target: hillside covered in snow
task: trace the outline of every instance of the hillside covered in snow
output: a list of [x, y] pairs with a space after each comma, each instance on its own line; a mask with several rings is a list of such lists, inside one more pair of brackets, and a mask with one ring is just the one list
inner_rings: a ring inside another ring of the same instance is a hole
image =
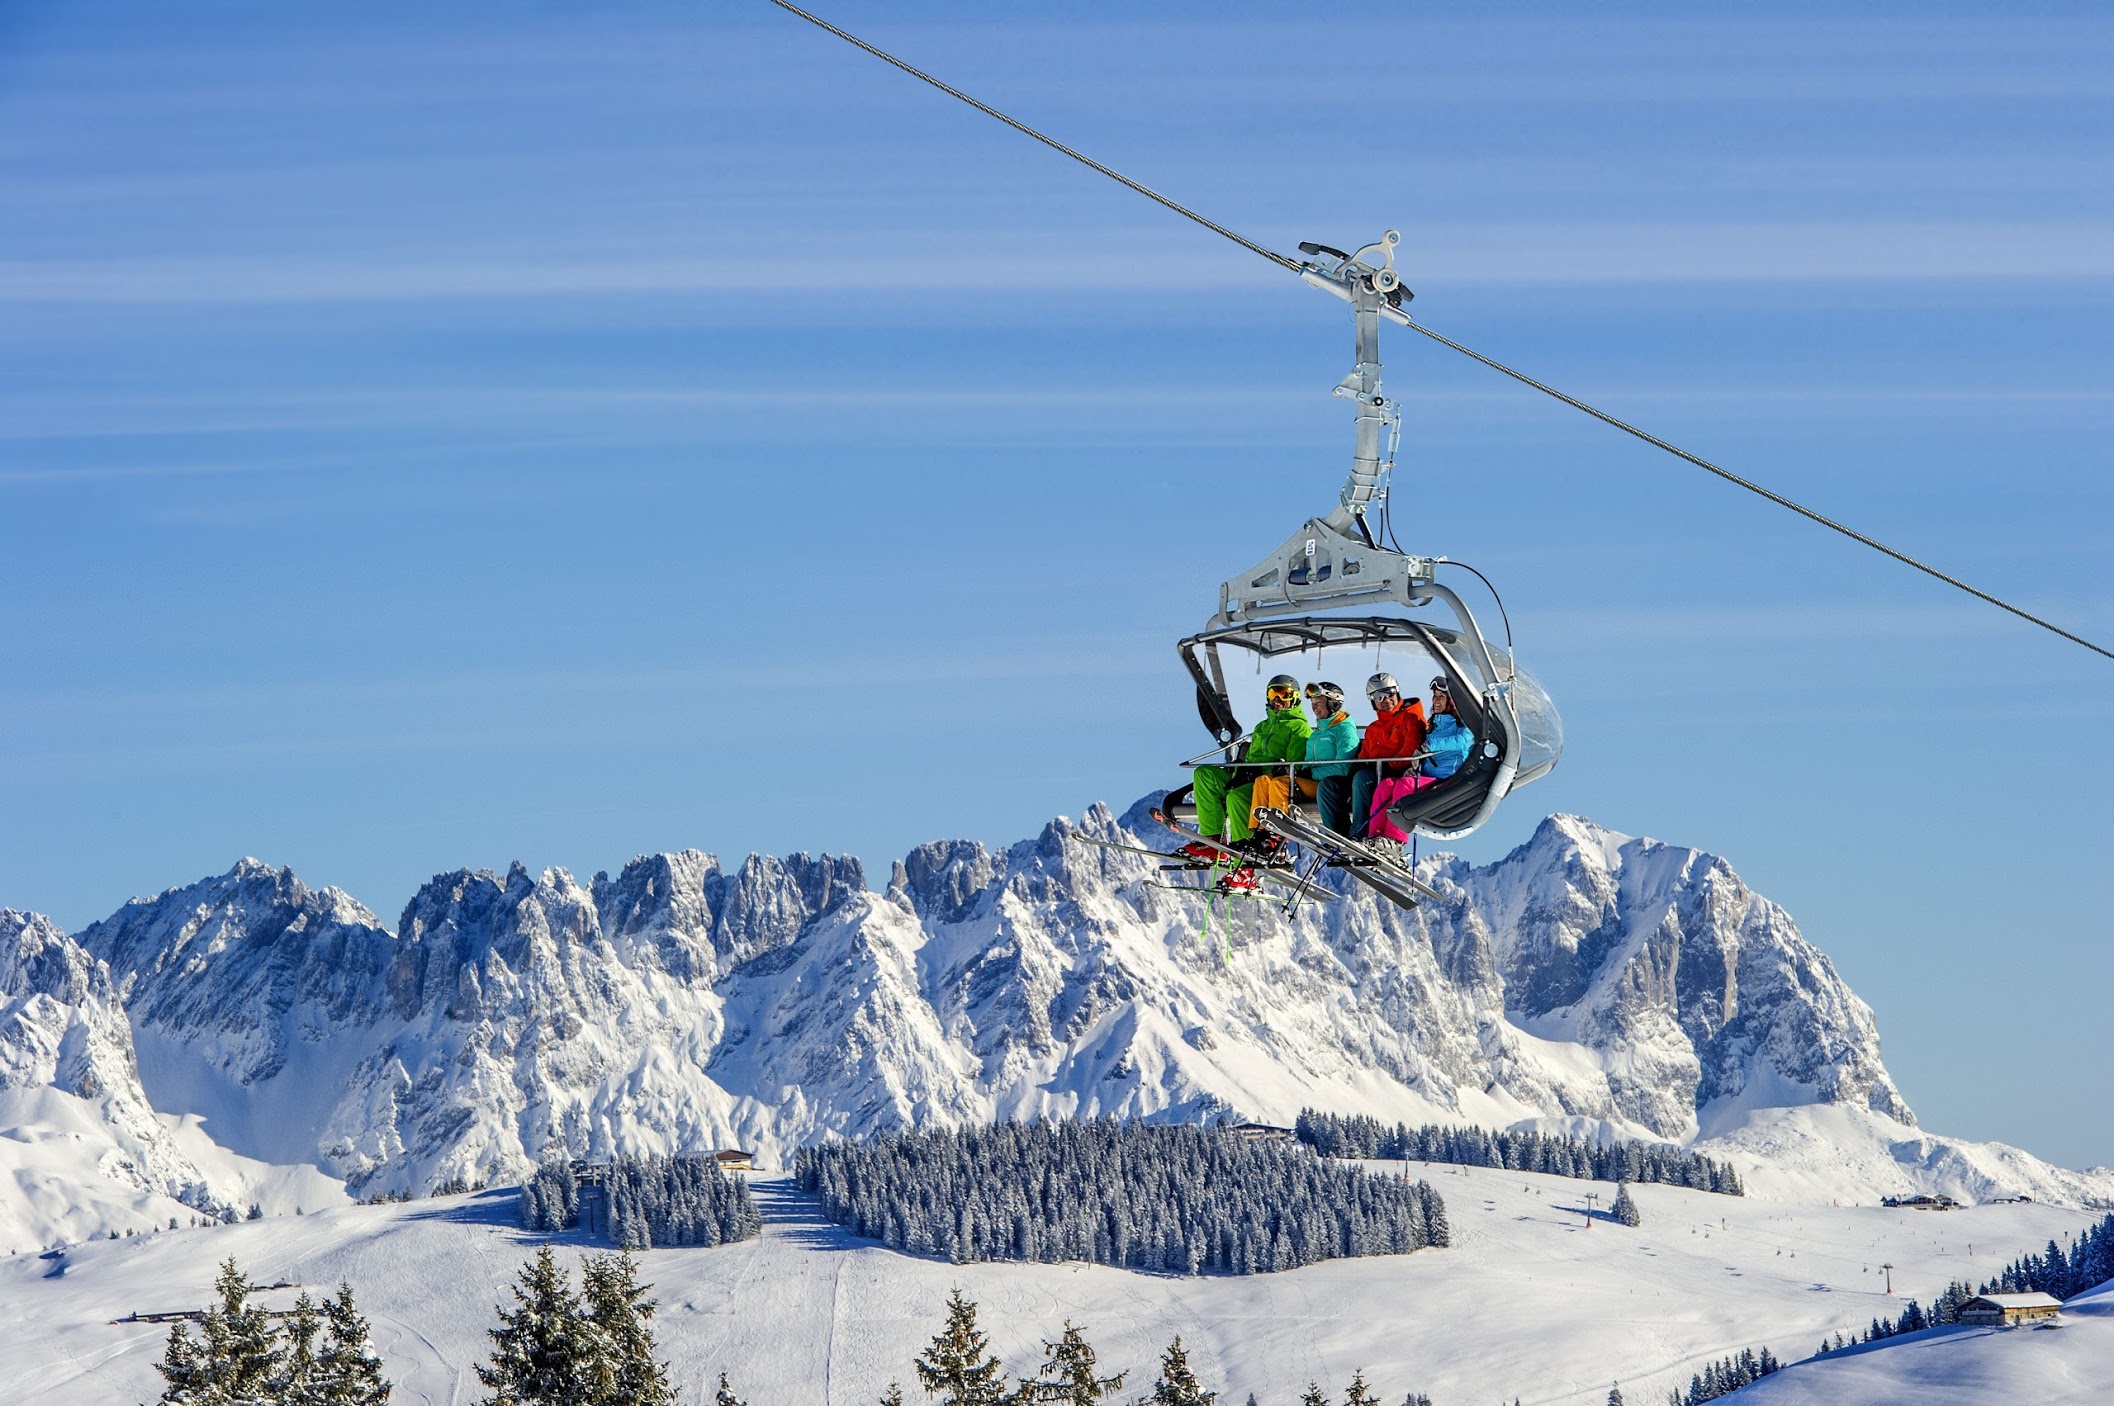
[[1555, 815], [1513, 853], [1486, 867], [1433, 856], [1420, 871], [1449, 901], [1404, 913], [1345, 883], [1341, 901], [1285, 917], [1258, 904], [1209, 920], [1198, 902], [1151, 886], [1155, 862], [1080, 842], [1162, 840], [1140, 806], [1121, 818], [1099, 808], [998, 853], [960, 840], [915, 849], [875, 892], [856, 859], [753, 856], [731, 870], [697, 850], [638, 857], [616, 875], [462, 871], [438, 875], [407, 902], [393, 929], [351, 897], [257, 862], [130, 904], [71, 938], [30, 914], [0, 923], [0, 1086], [8, 1138], [119, 1188], [102, 1210], [29, 1213], [0, 1231], [32, 1246], [181, 1206], [297, 1201], [517, 1179], [546, 1155], [755, 1147], [769, 1164], [828, 1134], [1054, 1114], [1289, 1122], [1303, 1106], [1407, 1120], [1556, 1127], [1689, 1144], [1736, 1164], [1754, 1195], [1824, 1201], [1930, 1189], [1971, 1201], [2020, 1192], [2065, 1205], [2114, 1203], [2114, 1174], [2061, 1172], [2017, 1150], [1926, 1135], [1885, 1070], [1873, 1016], [1781, 909], [1749, 890], [1723, 859]]

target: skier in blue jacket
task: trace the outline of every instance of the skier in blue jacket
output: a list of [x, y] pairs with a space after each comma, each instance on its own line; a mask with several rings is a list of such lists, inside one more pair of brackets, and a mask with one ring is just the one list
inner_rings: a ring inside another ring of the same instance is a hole
[[1432, 715], [1423, 747], [1429, 754], [1421, 765], [1420, 774], [1434, 781], [1452, 777], [1471, 754], [1475, 740], [1473, 732], [1461, 724], [1450, 696], [1448, 681], [1442, 676], [1431, 681]]

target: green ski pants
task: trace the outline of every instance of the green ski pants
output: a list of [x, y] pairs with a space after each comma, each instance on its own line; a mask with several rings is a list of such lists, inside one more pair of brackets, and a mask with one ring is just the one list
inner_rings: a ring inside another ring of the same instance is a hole
[[1197, 813], [1197, 829], [1205, 836], [1236, 841], [1248, 839], [1252, 833], [1249, 823], [1252, 797], [1252, 782], [1229, 787], [1230, 773], [1223, 767], [1204, 765], [1195, 768], [1193, 774], [1193, 799]]

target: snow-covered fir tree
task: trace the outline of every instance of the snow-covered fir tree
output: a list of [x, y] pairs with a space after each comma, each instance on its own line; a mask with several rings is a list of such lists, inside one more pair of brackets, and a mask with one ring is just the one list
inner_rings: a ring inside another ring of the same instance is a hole
[[1205, 1392], [1190, 1366], [1180, 1338], [1177, 1334], [1163, 1354], [1159, 1378], [1147, 1400], [1154, 1406], [1209, 1406], [1216, 1400], [1216, 1392]]
[[1045, 1358], [1038, 1377], [1022, 1379], [1014, 1399], [1021, 1403], [1058, 1403], [1062, 1406], [1094, 1406], [1120, 1389], [1128, 1373], [1123, 1371], [1107, 1377], [1099, 1376], [1096, 1353], [1080, 1329], [1066, 1319], [1059, 1340], [1045, 1343]]
[[1615, 1199], [1610, 1207], [1610, 1217], [1615, 1221], [1628, 1227], [1636, 1227], [1641, 1225], [1642, 1221], [1641, 1213], [1631, 1195], [1628, 1182], [1619, 1183]]
[[206, 1310], [201, 1325], [201, 1342], [193, 1342], [186, 1322], [173, 1326], [160, 1369], [166, 1383], [161, 1402], [182, 1404], [274, 1400], [278, 1392], [284, 1358], [279, 1335], [267, 1310], [247, 1302], [256, 1287], [231, 1258], [222, 1264], [214, 1282], [215, 1303]]
[[1605, 1406], [1626, 1406], [1625, 1399], [1618, 1384], [1611, 1386]]
[[[719, 1375], [714, 1401], [716, 1406], [748, 1406], [732, 1389], [728, 1374], [723, 1370]], [[900, 1393], [896, 1392], [897, 1406], [900, 1406]]]
[[1366, 1384], [1362, 1370], [1355, 1370], [1346, 1394], [1345, 1406], [1379, 1406], [1378, 1398], [1373, 1395]]
[[628, 1252], [594, 1257], [582, 1266], [582, 1299], [588, 1316], [600, 1332], [601, 1348], [609, 1357], [614, 1385], [611, 1401], [626, 1406], [673, 1406], [676, 1396], [665, 1365], [658, 1360], [651, 1322], [658, 1302], [646, 1296], [646, 1287], [637, 1282], [636, 1264]]
[[947, 1324], [913, 1363], [918, 1379], [926, 1393], [940, 1398], [944, 1406], [999, 1406], [1007, 1400], [1002, 1363], [988, 1352], [988, 1337], [976, 1327], [976, 1306], [956, 1287], [949, 1296]]
[[1344, 1256], [1407, 1252], [1449, 1242], [1443, 1201], [1431, 1186], [1310, 1157], [1298, 1149], [1249, 1141], [1227, 1128], [1138, 1124], [1098, 1119], [911, 1131], [808, 1148], [794, 1160], [797, 1183], [816, 1194], [828, 1219], [900, 1249], [961, 1262], [988, 1260], [1085, 1261], [1177, 1274], [1269, 1272]]
[[315, 1383], [318, 1363], [318, 1340], [322, 1331], [323, 1319], [311, 1297], [305, 1291], [298, 1295], [294, 1308], [283, 1328], [284, 1340], [281, 1372], [283, 1383], [305, 1403]]
[[492, 1392], [482, 1406], [572, 1406], [609, 1400], [615, 1381], [608, 1354], [602, 1350], [597, 1330], [551, 1250], [545, 1246], [520, 1270], [512, 1290], [514, 1304], [498, 1308], [499, 1326], [487, 1331], [494, 1345], [488, 1362], [476, 1367], [478, 1378]]
[[350, 1283], [341, 1282], [337, 1293], [324, 1301], [321, 1307], [325, 1325], [325, 1342], [317, 1357], [309, 1400], [319, 1406], [385, 1406], [392, 1386], [382, 1374], [381, 1358], [372, 1350], [367, 1320], [358, 1312]]

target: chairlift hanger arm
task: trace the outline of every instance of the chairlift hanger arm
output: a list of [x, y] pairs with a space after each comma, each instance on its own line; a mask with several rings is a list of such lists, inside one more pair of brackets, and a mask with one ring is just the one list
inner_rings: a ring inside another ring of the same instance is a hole
[[[1370, 316], [1401, 325], [1777, 505], [2099, 655], [2114, 661], [2114, 651], [1937, 569], [1788, 498], [1706, 460], [1417, 323], [1400, 306], [1409, 296], [1393, 273], [1390, 256], [1386, 272], [1397, 280], [1385, 290], [1364, 286], [1381, 298]], [[1360, 367], [1345, 379], [1347, 385], [1363, 371], [1366, 323], [1354, 275], [1341, 277], [1358, 258], [1313, 242], [1299, 246], [1313, 262], [1300, 262], [1255, 242], [951, 86], [870, 43], [785, 0], [769, 2], [1027, 136], [1079, 162], [1276, 265], [1353, 302], [1360, 318]], [[1366, 538], [1361, 491], [1362, 454], [1337, 509], [1329, 516]], [[1361, 401], [1360, 450], [1364, 449], [1366, 425]], [[1374, 357], [1374, 384], [1365, 392], [1377, 398], [1377, 361]]]

